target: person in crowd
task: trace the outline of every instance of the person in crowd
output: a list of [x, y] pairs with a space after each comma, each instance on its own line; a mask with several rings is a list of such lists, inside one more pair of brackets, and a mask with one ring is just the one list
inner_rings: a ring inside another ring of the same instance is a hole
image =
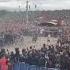
[[10, 63], [13, 64], [14, 64], [15, 60], [15, 55], [13, 51], [12, 51], [10, 55]]
[[2, 55], [0, 59], [0, 70], [8, 70], [8, 60], [5, 55]]
[[15, 48], [15, 62], [19, 62], [20, 56], [19, 48]]

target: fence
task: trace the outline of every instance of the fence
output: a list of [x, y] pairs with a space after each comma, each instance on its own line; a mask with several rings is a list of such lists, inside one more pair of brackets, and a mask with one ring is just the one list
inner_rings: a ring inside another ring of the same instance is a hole
[[12, 70], [61, 70], [56, 68], [52, 68], [40, 67], [35, 65], [31, 65], [23, 63], [15, 63], [14, 65], [13, 63]]

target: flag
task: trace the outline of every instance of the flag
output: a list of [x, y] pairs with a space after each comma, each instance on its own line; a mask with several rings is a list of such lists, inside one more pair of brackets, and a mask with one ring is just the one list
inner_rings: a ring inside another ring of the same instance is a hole
[[30, 10], [30, 6], [29, 4], [29, 8]]
[[37, 8], [37, 5], [35, 5], [35, 8]]

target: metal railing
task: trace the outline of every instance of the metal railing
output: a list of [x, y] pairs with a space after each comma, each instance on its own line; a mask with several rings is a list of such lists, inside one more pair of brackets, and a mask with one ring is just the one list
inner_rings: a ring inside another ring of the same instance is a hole
[[35, 65], [31, 65], [23, 63], [14, 63], [12, 66], [12, 70], [61, 70], [57, 68], [53, 68], [41, 67]]

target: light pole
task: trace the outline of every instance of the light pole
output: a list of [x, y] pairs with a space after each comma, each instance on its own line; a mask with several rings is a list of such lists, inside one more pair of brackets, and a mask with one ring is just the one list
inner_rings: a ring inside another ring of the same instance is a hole
[[29, 7], [28, 9], [29, 5], [28, 3], [30, 2], [27, 0], [26, 3], [26, 24], [30, 23], [29, 22], [28, 19], [29, 21], [28, 17], [29, 18], [28, 16], [29, 12], [28, 14], [29, 10]]

